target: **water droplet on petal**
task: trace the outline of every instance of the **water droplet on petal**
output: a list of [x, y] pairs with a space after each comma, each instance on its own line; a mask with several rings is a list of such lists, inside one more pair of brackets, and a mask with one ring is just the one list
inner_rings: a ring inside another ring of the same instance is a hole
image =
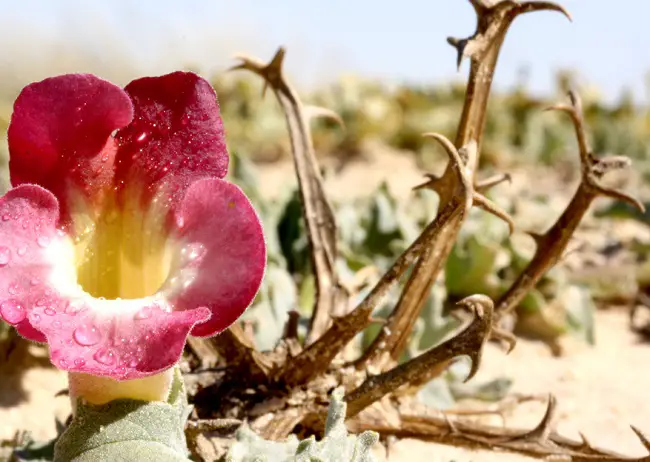
[[30, 320], [32, 324], [36, 324], [39, 323], [41, 318], [40, 315], [35, 313], [35, 314], [32, 315]]
[[134, 318], [136, 320], [142, 320], [150, 318], [152, 316], [153, 308], [149, 306], [145, 306], [137, 312], [135, 313]]
[[48, 307], [44, 309], [44, 313], [49, 316], [53, 316], [56, 315], [56, 310], [50, 307]]
[[2, 221], [6, 221], [5, 222], [10, 220], [11, 219], [10, 215], [6, 214], [5, 214], [3, 215], [2, 216]]
[[19, 290], [19, 288], [18, 284], [14, 283], [13, 284], [9, 286], [8, 291], [11, 295], [15, 295], [18, 294]]
[[40, 247], [44, 248], [48, 246], [50, 242], [50, 238], [46, 236], [39, 236], [37, 239], [37, 243]]
[[141, 142], [142, 142], [147, 138], [147, 134], [146, 132], [142, 132], [137, 138], [136, 141]]
[[84, 366], [86, 362], [83, 358], [78, 358], [74, 360], [74, 362], [75, 366], [80, 367]]
[[67, 361], [65, 359], [61, 359], [59, 362], [59, 365], [64, 368], [67, 367]]
[[13, 300], [6, 300], [0, 304], [0, 313], [5, 321], [11, 324], [17, 324], [23, 321], [26, 317], [26, 313], [23, 307], [17, 302]]
[[22, 246], [17, 249], [17, 254], [20, 256], [24, 256], [27, 252], [27, 248], [24, 246]]
[[39, 285], [40, 281], [36, 278], [34, 278], [30, 280], [30, 285], [35, 286]]
[[73, 333], [73, 337], [77, 343], [83, 346], [91, 346], [97, 344], [101, 339], [101, 334], [95, 325], [86, 325], [84, 324], [77, 328]]
[[5, 266], [10, 262], [11, 258], [11, 251], [8, 247], [4, 246], [0, 246], [0, 267], [4, 267]]
[[110, 349], [106, 348], [102, 348], [97, 351], [93, 357], [96, 361], [104, 365], [109, 366], [114, 365], [116, 361], [115, 353]]
[[129, 368], [133, 368], [137, 367], [141, 359], [134, 357], [128, 360], [127, 365]]
[[64, 309], [64, 313], [71, 316], [75, 316], [77, 313], [81, 311], [80, 307], [72, 303], [68, 302]]

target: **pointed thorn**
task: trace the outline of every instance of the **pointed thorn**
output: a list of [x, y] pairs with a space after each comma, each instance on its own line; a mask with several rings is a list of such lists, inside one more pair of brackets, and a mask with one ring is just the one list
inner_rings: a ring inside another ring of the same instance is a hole
[[512, 176], [508, 173], [504, 173], [502, 174], [498, 174], [488, 178], [476, 184], [475, 189], [479, 192], [485, 192], [490, 189], [504, 182], [512, 183]]
[[646, 434], [633, 425], [629, 425], [633, 431], [637, 436], [642, 444], [646, 449], [649, 453], [650, 451], [650, 439], [645, 435]]
[[585, 449], [591, 449], [593, 448], [586, 436], [583, 432], [580, 431], [578, 432], [581, 439], [582, 448]]
[[271, 60], [267, 66], [268, 68], [273, 69], [281, 70], [286, 53], [286, 49], [282, 46], [280, 46]]
[[531, 237], [535, 242], [538, 248], [543, 245], [546, 235], [544, 234], [539, 233], [531, 231], [526, 231], [525, 233]]
[[598, 185], [598, 192], [603, 195], [607, 197], [627, 203], [631, 205], [636, 208], [640, 213], [645, 213], [645, 208], [644, 204], [637, 199], [623, 192], [617, 190], [604, 187]]
[[451, 141], [443, 135], [436, 133], [424, 133], [422, 136], [426, 138], [430, 138], [436, 140], [445, 150], [450, 160], [454, 164], [458, 167], [464, 166], [458, 151]]
[[475, 376], [479, 369], [482, 357], [482, 349], [477, 350], [479, 351], [475, 351], [468, 355], [471, 361], [471, 368], [469, 373], [467, 377], [463, 381], [463, 383], [467, 383], [469, 381]]
[[516, 337], [511, 333], [507, 331], [497, 327], [493, 326], [492, 328], [491, 337], [492, 338], [502, 343], [503, 344], [507, 344], [506, 349], [506, 354], [510, 354], [514, 349], [516, 345], [517, 341]]
[[514, 231], [514, 222], [512, 218], [508, 213], [501, 208], [486, 197], [481, 194], [477, 192], [473, 192], [473, 198], [474, 204], [485, 211], [501, 219], [507, 223], [509, 230], [509, 234], [512, 235]]
[[428, 178], [428, 181], [415, 186], [411, 189], [414, 191], [425, 189], [430, 189], [438, 192], [438, 186], [441, 178], [433, 174], [428, 173], [424, 175]]
[[447, 37], [447, 41], [451, 46], [455, 48], [457, 52], [457, 56], [456, 63], [457, 71], [459, 71], [461, 66], [464, 55], [464, 51], [468, 41], [467, 39], [459, 39], [452, 37]]
[[570, 22], [574, 22], [571, 15], [565, 8], [560, 5], [553, 2], [539, 1], [535, 1], [533, 2], [525, 2], [520, 4], [519, 7], [521, 13], [525, 13], [537, 11], [555, 11], [560, 13], [566, 17]]
[[264, 98], [266, 95], [266, 94], [268, 87], [269, 86], [267, 81], [265, 80], [263, 83], [262, 89], [261, 92], [261, 98], [264, 99]]
[[318, 106], [307, 105], [303, 107], [305, 115], [308, 119], [323, 118], [334, 121], [345, 131], [345, 124], [343, 120], [339, 114], [334, 111], [330, 109]]

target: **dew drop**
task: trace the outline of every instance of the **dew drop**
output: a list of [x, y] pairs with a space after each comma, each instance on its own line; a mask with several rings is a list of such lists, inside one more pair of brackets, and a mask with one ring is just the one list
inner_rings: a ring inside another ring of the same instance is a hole
[[69, 302], [68, 303], [64, 309], [64, 313], [71, 316], [75, 316], [81, 309], [77, 306]]
[[134, 357], [130, 359], [129, 359], [127, 363], [127, 365], [129, 368], [133, 368], [137, 367], [140, 361], [139, 358]]
[[142, 132], [137, 138], [136, 141], [141, 142], [142, 142], [147, 138], [147, 134], [146, 132]]
[[37, 299], [36, 305], [37, 307], [41, 307], [46, 305], [47, 304], [47, 300], [43, 298], [42, 298], [38, 300]]
[[0, 313], [5, 321], [11, 324], [17, 324], [23, 321], [26, 317], [26, 313], [23, 307], [17, 302], [13, 300], [6, 300], [0, 304]]
[[38, 280], [40, 279], [34, 278], [30, 280], [30, 285], [35, 286], [39, 285], [40, 281]]
[[75, 366], [80, 367], [84, 366], [86, 362], [83, 358], [78, 358], [74, 360], [74, 362]]
[[18, 294], [19, 290], [19, 288], [18, 284], [14, 283], [13, 284], [9, 286], [8, 291], [11, 295], [15, 295]]
[[39, 323], [41, 318], [40, 315], [35, 313], [35, 314], [32, 315], [30, 320], [32, 324], [36, 324]]
[[65, 359], [61, 359], [59, 362], [59, 365], [64, 368], [67, 367], [67, 361]]
[[17, 254], [20, 256], [24, 256], [27, 252], [27, 248], [24, 246], [22, 246], [17, 249]]
[[152, 307], [148, 306], [145, 306], [137, 312], [135, 313], [134, 318], [136, 320], [142, 320], [150, 318], [152, 315], [153, 311]]
[[8, 247], [4, 246], [0, 246], [0, 268], [6, 266], [11, 260], [11, 251]]
[[50, 307], [48, 307], [44, 309], [44, 313], [49, 316], [53, 316], [56, 315], [56, 310]]
[[75, 341], [79, 344], [83, 346], [91, 346], [97, 344], [101, 339], [101, 334], [97, 328], [93, 325], [88, 325], [84, 324], [77, 328], [73, 333], [73, 337]]
[[6, 221], [5, 222], [10, 220], [11, 219], [10, 215], [6, 214], [5, 214], [3, 215], [2, 216], [2, 221]]
[[50, 238], [46, 236], [39, 236], [37, 239], [37, 243], [40, 247], [44, 248], [48, 246], [50, 242]]
[[116, 361], [115, 353], [110, 349], [106, 348], [102, 348], [96, 352], [93, 357], [96, 361], [104, 365], [109, 366], [114, 365]]

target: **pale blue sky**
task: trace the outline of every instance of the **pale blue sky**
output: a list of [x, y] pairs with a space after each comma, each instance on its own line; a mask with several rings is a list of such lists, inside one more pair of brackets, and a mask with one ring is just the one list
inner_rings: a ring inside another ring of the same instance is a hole
[[[18, 88], [30, 81], [56, 73], [76, 71], [93, 72], [122, 83], [141, 74], [157, 74], [192, 65], [204, 71], [224, 68], [232, 63], [230, 55], [244, 51], [266, 58], [281, 44], [288, 47], [287, 65], [290, 73], [304, 85], [330, 80], [341, 73], [353, 73], [395, 81], [438, 81], [452, 77], [465, 77], [467, 63], [457, 75], [453, 50], [445, 42], [447, 36], [468, 36], [474, 29], [473, 10], [466, 0], [167, 0], [0, 0], [0, 76], [5, 84]], [[640, 101], [648, 101], [644, 76], [650, 68], [649, 38], [650, 1], [645, 0], [564, 0], [563, 4], [574, 15], [572, 24], [556, 13], [536, 13], [518, 18], [506, 41], [496, 79], [497, 85], [503, 87], [513, 83], [521, 66], [529, 65], [531, 87], [536, 91], [548, 92], [552, 87], [554, 71], [560, 68], [577, 68], [586, 81], [596, 85], [610, 98], [616, 98], [624, 86], [633, 88]]]

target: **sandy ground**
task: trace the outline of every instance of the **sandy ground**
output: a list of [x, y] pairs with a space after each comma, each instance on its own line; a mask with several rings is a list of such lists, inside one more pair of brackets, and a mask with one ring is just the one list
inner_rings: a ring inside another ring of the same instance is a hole
[[[539, 343], [522, 340], [511, 354], [507, 356], [495, 346], [488, 345], [477, 381], [506, 376], [514, 380], [514, 392], [541, 395], [551, 393], [557, 397], [559, 405], [558, 430], [564, 434], [578, 438], [578, 431], [583, 432], [593, 444], [633, 455], [644, 455], [643, 448], [629, 428], [631, 423], [650, 434], [650, 401], [647, 394], [650, 389], [650, 343], [642, 344], [628, 328], [626, 312], [619, 309], [597, 313], [597, 344], [593, 348], [569, 338], [565, 339], [565, 357], [554, 358], [545, 346]], [[56, 392], [66, 387], [66, 375], [53, 369], [33, 367], [23, 377], [24, 399], [17, 405], [7, 406], [17, 395], [19, 388], [15, 377], [0, 376], [0, 438], [11, 437], [17, 428], [29, 430], [36, 439], [50, 438], [55, 432], [54, 415], [66, 418], [69, 406], [65, 397], [53, 398]], [[388, 179], [392, 189], [398, 196], [405, 196], [423, 176], [409, 156], [377, 156], [370, 165], [359, 163], [328, 182], [327, 188], [335, 198], [343, 200], [370, 192], [384, 179]], [[522, 456], [492, 452], [475, 452], [411, 440], [401, 440], [392, 446], [389, 460], [399, 462], [501, 461], [534, 460]], [[291, 164], [261, 168], [263, 194], [273, 195], [286, 187], [287, 174], [291, 172]], [[528, 403], [522, 405], [506, 418], [508, 425], [531, 429], [543, 415], [544, 404]]]

